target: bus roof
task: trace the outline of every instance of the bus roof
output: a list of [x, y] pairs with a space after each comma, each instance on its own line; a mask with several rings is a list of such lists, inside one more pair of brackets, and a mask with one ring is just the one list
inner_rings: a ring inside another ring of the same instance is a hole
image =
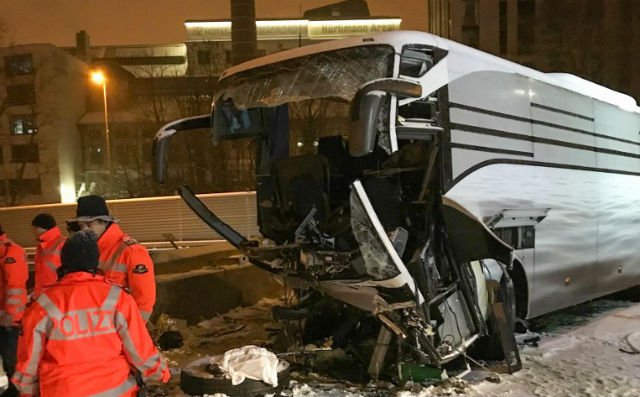
[[574, 75], [563, 73], [544, 73], [516, 63], [438, 36], [423, 32], [415, 31], [394, 31], [330, 41], [279, 52], [249, 61], [225, 70], [221, 76], [220, 80], [247, 70], [304, 56], [356, 46], [387, 44], [394, 47], [399, 54], [405, 44], [421, 44], [436, 47], [448, 51], [449, 55], [456, 54], [465, 59], [471, 61], [455, 67], [456, 71], [454, 79], [463, 75], [479, 71], [499, 71], [518, 74], [581, 94], [619, 107], [625, 110], [640, 113], [640, 109], [633, 97], [597, 84]]

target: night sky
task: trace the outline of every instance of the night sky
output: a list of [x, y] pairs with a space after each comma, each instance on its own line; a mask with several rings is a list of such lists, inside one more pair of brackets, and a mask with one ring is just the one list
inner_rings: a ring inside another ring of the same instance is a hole
[[[7, 25], [8, 30], [2, 39], [2, 44], [51, 43], [61, 46], [71, 46], [75, 44], [75, 33], [80, 30], [87, 30], [94, 45], [175, 43], [185, 41], [184, 19], [222, 19], [230, 17], [230, 0], [9, 0], [0, 0], [0, 18]], [[397, 16], [403, 18], [402, 29], [425, 30], [427, 18], [426, 13], [426, 0], [368, 0], [370, 10], [373, 16]], [[336, 0], [256, 0], [256, 13], [258, 18], [288, 18], [301, 16], [300, 9], [312, 8], [336, 2]]]

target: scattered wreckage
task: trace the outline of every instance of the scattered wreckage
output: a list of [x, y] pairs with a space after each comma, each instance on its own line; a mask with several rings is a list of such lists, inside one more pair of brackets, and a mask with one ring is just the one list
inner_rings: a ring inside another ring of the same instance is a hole
[[[262, 240], [251, 240], [232, 229], [201, 203], [187, 186], [179, 187], [179, 194], [199, 217], [247, 256], [251, 263], [280, 277], [285, 286], [299, 292], [296, 305], [275, 313], [283, 319], [307, 318], [306, 341], [330, 339], [339, 347], [349, 342], [355, 332], [363, 332], [362, 323], [376, 318], [366, 336], [374, 339], [367, 371], [374, 380], [393, 364], [409, 362], [441, 368], [466, 353], [474, 343], [488, 347], [504, 357], [511, 372], [521, 367], [513, 332], [515, 317], [515, 297], [508, 270], [511, 265], [513, 249], [498, 238], [482, 221], [444, 194], [446, 181], [439, 99], [415, 80], [400, 75], [428, 71], [442, 55], [438, 48], [421, 44], [409, 44], [407, 32], [373, 38], [350, 39], [283, 52], [241, 65], [225, 72], [216, 87], [213, 114], [179, 120], [161, 128], [154, 143], [154, 177], [163, 183], [170, 137], [179, 131], [211, 127], [215, 140], [247, 138], [256, 140], [256, 167], [258, 219]], [[297, 152], [295, 121], [296, 105], [328, 110], [326, 129], [313, 141], [314, 152]], [[327, 310], [307, 310], [330, 297], [357, 310], [328, 305]], [[337, 115], [344, 115], [346, 123], [334, 122]], [[326, 321], [329, 312], [335, 321]], [[492, 280], [489, 271], [499, 276]]]
[[[637, 152], [640, 109], [633, 98], [569, 74], [546, 74], [423, 32], [393, 32], [329, 42], [277, 53], [225, 70], [215, 89], [212, 114], [178, 120], [161, 128], [154, 142], [154, 178], [164, 181], [170, 137], [181, 131], [209, 128], [214, 141], [248, 138], [256, 145], [255, 167], [258, 222], [262, 238], [255, 241], [239, 234], [202, 204], [186, 185], [178, 193], [200, 218], [246, 255], [253, 264], [280, 277], [284, 285], [299, 292], [297, 305], [280, 311], [280, 317], [304, 317], [307, 341], [331, 338], [338, 346], [353, 339], [351, 332], [377, 333], [367, 372], [375, 379], [391, 364], [414, 363], [440, 368], [475, 349], [491, 356], [501, 355], [512, 372], [522, 367], [513, 333], [515, 323], [640, 284], [639, 256], [636, 246], [640, 165]], [[335, 307], [309, 311], [328, 297], [354, 308], [356, 312]], [[374, 318], [376, 327], [362, 326]]]

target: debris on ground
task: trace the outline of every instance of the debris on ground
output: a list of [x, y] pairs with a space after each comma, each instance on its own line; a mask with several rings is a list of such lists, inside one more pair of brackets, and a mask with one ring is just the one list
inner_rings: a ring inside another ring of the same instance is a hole
[[184, 342], [184, 338], [182, 334], [178, 331], [168, 331], [162, 334], [161, 334], [157, 341], [159, 346], [161, 350], [169, 350], [178, 348], [183, 346]]
[[640, 331], [634, 331], [623, 338], [620, 343], [619, 350], [626, 353], [633, 354], [640, 354]]
[[424, 387], [419, 384], [409, 384], [405, 385], [406, 390], [399, 391], [396, 395], [398, 397], [410, 397], [445, 396], [458, 396], [468, 391], [468, 383], [462, 379], [454, 378], [449, 378], [437, 385], [433, 385]]
[[274, 387], [278, 386], [278, 368], [279, 360], [277, 356], [266, 349], [251, 345], [226, 351], [224, 355], [213, 357], [209, 363], [216, 366], [222, 371], [228, 374], [231, 379], [233, 385], [241, 384], [247, 378], [261, 381]]
[[168, 331], [179, 331], [187, 329], [187, 324], [186, 320], [174, 318], [165, 313], [162, 313], [154, 325], [153, 330], [153, 334], [157, 336], [161, 335]]
[[538, 347], [538, 343], [541, 339], [541, 334], [527, 330], [525, 333], [515, 333], [516, 343], [520, 346], [524, 345], [534, 347]]
[[[553, 314], [552, 322], [545, 318], [539, 320], [549, 325], [538, 329], [539, 334], [530, 333], [522, 336], [524, 341], [535, 335], [540, 335], [539, 348], [530, 343], [522, 346], [523, 371], [510, 375], [495, 362], [479, 362], [463, 379], [450, 379], [442, 384], [430, 385], [419, 382], [409, 382], [402, 387], [386, 381], [364, 382], [345, 380], [340, 370], [324, 371], [344, 358], [347, 367], [352, 353], [347, 349], [337, 348], [327, 341], [326, 347], [322, 342], [300, 347], [299, 351], [284, 352], [277, 357], [293, 361], [290, 374], [291, 381], [281, 392], [266, 394], [273, 397], [415, 397], [455, 396], [476, 397], [527, 397], [569, 395], [628, 397], [639, 395], [640, 383], [635, 372], [640, 366], [640, 354], [625, 354], [619, 351], [619, 343], [640, 329], [640, 305], [634, 306], [630, 303], [605, 301], [590, 303], [586, 307], [567, 309], [566, 319], [563, 312]], [[271, 307], [282, 303], [278, 300], [265, 300], [252, 307], [238, 309], [188, 328], [184, 347], [164, 353], [172, 359], [172, 366], [183, 366], [186, 362], [208, 355], [223, 354], [226, 350], [245, 345], [252, 340], [255, 345], [269, 348], [274, 334], [284, 329], [272, 321]], [[172, 397], [189, 397], [178, 388], [179, 376], [175, 376], [168, 394]], [[232, 392], [225, 394], [200, 394], [209, 397], [234, 397]], [[577, 320], [576, 312], [591, 320], [588, 324]], [[161, 394], [149, 394], [150, 397], [165, 397]]]
[[152, 329], [152, 334], [157, 342], [161, 350], [165, 351], [182, 347], [184, 343], [184, 334], [187, 330], [187, 323], [185, 320], [173, 318], [163, 312], [159, 317]]
[[471, 371], [461, 378], [470, 383], [475, 383], [479, 382], [486, 381], [493, 383], [500, 383], [500, 378], [499, 374], [495, 372], [482, 369], [476, 369]]

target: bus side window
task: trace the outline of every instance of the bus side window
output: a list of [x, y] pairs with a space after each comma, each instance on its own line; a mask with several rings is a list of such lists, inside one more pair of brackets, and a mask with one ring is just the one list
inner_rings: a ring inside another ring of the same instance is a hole
[[422, 77], [434, 64], [432, 50], [424, 48], [409, 46], [405, 46], [402, 52], [400, 62], [400, 75], [411, 77]]
[[507, 228], [500, 228], [494, 229], [494, 232], [501, 240], [515, 249], [518, 249], [517, 244], [518, 246], [518, 238], [517, 227], [509, 227]]
[[526, 249], [535, 247], [535, 230], [534, 226], [524, 226], [520, 228], [520, 249]]
[[437, 99], [433, 97], [417, 100], [399, 107], [398, 108], [398, 115], [404, 120], [420, 120], [432, 123], [436, 123], [438, 114], [437, 103]]
[[518, 227], [512, 227], [498, 228], [494, 229], [494, 233], [503, 241], [517, 250], [522, 249], [530, 249], [535, 247], [535, 230], [534, 226], [522, 226]]

